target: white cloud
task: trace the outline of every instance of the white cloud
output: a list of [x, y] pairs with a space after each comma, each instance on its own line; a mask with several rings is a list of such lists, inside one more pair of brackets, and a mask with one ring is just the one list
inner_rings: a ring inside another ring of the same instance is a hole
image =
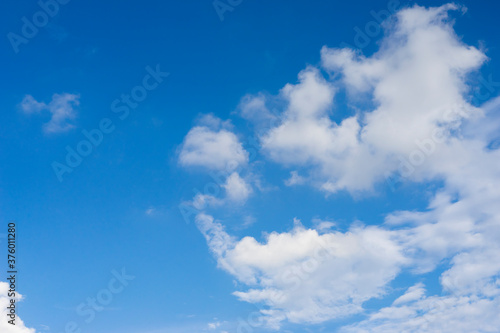
[[403, 304], [421, 299], [425, 293], [424, 285], [422, 283], [418, 283], [417, 285], [411, 287], [407, 290], [405, 294], [404, 294], [398, 298], [393, 302], [393, 305], [398, 305]]
[[[468, 104], [465, 95], [469, 89], [465, 83], [467, 74], [477, 69], [486, 59], [485, 55], [476, 48], [463, 44], [454, 32], [447, 14], [449, 10], [455, 9], [455, 5], [446, 5], [442, 7], [427, 9], [417, 6], [403, 10], [397, 14], [398, 19], [394, 26], [388, 27], [388, 35], [383, 39], [380, 50], [370, 57], [364, 57], [349, 49], [322, 49], [322, 66], [327, 70], [341, 75], [341, 81], [330, 82], [324, 79], [318, 69], [309, 66], [299, 74], [299, 83], [295, 85], [286, 84], [280, 95], [289, 103], [282, 115], [282, 123], [262, 136], [262, 146], [272, 159], [282, 164], [309, 167], [313, 175], [313, 184], [330, 193], [344, 189], [352, 192], [371, 190], [374, 184], [402, 168], [401, 158], [409, 159], [412, 164], [420, 163], [418, 159], [431, 159], [417, 150], [433, 149], [427, 155], [432, 155], [440, 149], [439, 142], [428, 142], [442, 131], [447, 139], [449, 130], [456, 129], [464, 119], [479, 116], [481, 112]], [[372, 100], [375, 109], [361, 111], [337, 124], [330, 119], [331, 112], [336, 112], [333, 102], [336, 85], [345, 85], [351, 90], [350, 101], [355, 104], [359, 98], [365, 102], [367, 94]], [[420, 174], [414, 173], [407, 178], [418, 178]]]
[[191, 203], [196, 210], [203, 210], [209, 207], [213, 207], [222, 205], [224, 202], [223, 200], [215, 197], [211, 195], [208, 195], [199, 193], [194, 196], [194, 197]]
[[256, 222], [256, 218], [250, 215], [246, 215], [248, 216], [244, 216], [243, 221], [242, 228], [246, 228], [252, 225]]
[[395, 303], [389, 307], [383, 308], [371, 315], [370, 318], [359, 323], [345, 327], [340, 331], [347, 333], [398, 333], [402, 332], [417, 333], [429, 333], [440, 332], [444, 333], [469, 332], [497, 332], [500, 325], [500, 298], [482, 298], [475, 295], [469, 296], [438, 296], [422, 297], [422, 293], [426, 291], [421, 286], [416, 289], [410, 288], [409, 293], [419, 293], [413, 297], [404, 302]]
[[219, 256], [223, 255], [228, 249], [232, 247], [234, 242], [234, 238], [229, 235], [224, 231], [224, 227], [219, 223], [214, 221], [213, 217], [203, 213], [201, 213], [196, 216], [195, 221], [198, 228], [206, 238], [208, 245], [210, 249], [214, 255]]
[[232, 201], [241, 202], [246, 201], [249, 196], [252, 192], [251, 186], [242, 178], [241, 178], [237, 172], [233, 172], [226, 180], [226, 183], [222, 186], [225, 188], [227, 197]]
[[221, 326], [221, 323], [219, 322], [215, 322], [211, 323], [208, 323], [208, 329], [210, 330], [214, 330]]
[[297, 171], [291, 171], [290, 174], [290, 179], [289, 177], [286, 181], [285, 179], [285, 185], [288, 186], [300, 185], [305, 183], [306, 181], [307, 180], [303, 177], [299, 175]]
[[22, 111], [27, 114], [32, 114], [39, 113], [45, 110], [49, 111], [51, 115], [51, 120], [43, 125], [43, 131], [46, 133], [58, 133], [65, 132], [75, 127], [73, 123], [77, 116], [77, 113], [74, 107], [79, 105], [79, 95], [64, 93], [62, 94], [54, 94], [50, 103], [48, 104], [36, 101], [31, 95], [26, 95], [20, 105]]
[[[0, 323], [0, 331], [3, 333], [35, 333], [35, 329], [31, 328], [27, 328], [22, 320], [18, 317], [18, 313], [16, 313], [15, 325], [10, 324], [6, 321], [10, 318], [6, 315], [8, 315], [7, 308], [10, 304], [10, 297], [8, 297], [9, 284], [6, 282], [0, 282], [0, 307], [1, 309], [0, 314], [1, 318]], [[17, 302], [22, 301], [22, 295], [16, 292], [16, 306], [18, 306]]]
[[[447, 12], [458, 8], [455, 4], [427, 9], [417, 6], [399, 11], [397, 19], [386, 24], [388, 34], [381, 43], [381, 49], [370, 57], [364, 57], [351, 50], [322, 48], [322, 67], [342, 75], [340, 81], [328, 82], [317, 68], [309, 67], [299, 74], [299, 83], [285, 86], [279, 95], [288, 102], [278, 124], [261, 136], [262, 149], [274, 161], [294, 168], [288, 183], [306, 181], [328, 192], [369, 190], [389, 173], [400, 173], [409, 181], [420, 182], [438, 180], [444, 184], [433, 195], [427, 208], [422, 211], [398, 211], [387, 215], [382, 225], [367, 227], [354, 223], [346, 233], [332, 230], [333, 225], [317, 223], [316, 229], [305, 229], [298, 222], [290, 232], [270, 233], [262, 242], [250, 236], [238, 240], [225, 232], [223, 224], [204, 214], [198, 215], [197, 222], [221, 268], [233, 275], [240, 283], [240, 290], [234, 293], [241, 300], [261, 305], [261, 312], [271, 327], [277, 328], [285, 320], [296, 323], [317, 323], [363, 311], [363, 303], [370, 299], [383, 296], [390, 287], [390, 282], [404, 269], [415, 275], [431, 272], [441, 265], [445, 270], [438, 279], [443, 291], [437, 296], [428, 292], [422, 283], [412, 286], [388, 307], [372, 312], [367, 319], [342, 329], [347, 332], [498, 332], [500, 303], [500, 212], [497, 205], [500, 200], [500, 149], [487, 148], [500, 130], [498, 99], [477, 108], [469, 104], [467, 77], [485, 61], [485, 55], [477, 49], [464, 44], [454, 32]], [[372, 98], [373, 108], [345, 118], [337, 125], [332, 119], [334, 93], [345, 85], [353, 102], [361, 96]], [[309, 174], [300, 180], [298, 171]], [[265, 103], [259, 99], [257, 106], [262, 108]]]
[[[185, 203], [200, 212], [213, 208], [221, 207], [226, 204], [244, 204], [253, 191], [251, 185], [236, 172], [234, 172], [225, 178], [225, 182], [221, 186], [225, 191], [225, 196], [219, 197], [221, 198], [209, 194], [197, 193], [191, 201], [186, 201]], [[247, 226], [252, 223], [245, 219], [243, 226]]]
[[297, 223], [292, 231], [283, 233], [272, 233], [267, 236], [265, 242], [261, 243], [252, 237], [246, 237], [238, 241], [226, 233], [222, 225], [206, 215], [200, 215], [197, 220], [209, 244], [211, 250], [216, 256], [219, 266], [233, 275], [249, 289], [233, 293], [241, 300], [264, 305], [262, 313], [269, 325], [277, 328], [282, 320], [298, 323], [315, 323], [356, 313], [362, 311], [362, 303], [371, 298], [385, 294], [385, 287], [398, 273], [401, 267], [407, 262], [392, 232], [374, 227], [353, 227], [348, 233], [331, 232], [320, 235], [316, 230], [306, 229]]
[[235, 170], [238, 166], [245, 165], [248, 161], [248, 154], [245, 150], [235, 134], [224, 128], [219, 128], [219, 125], [210, 118], [210, 125], [206, 126], [197, 126], [191, 129], [184, 139], [179, 156], [179, 162], [184, 166], [193, 166], [204, 167], [213, 170], [221, 170], [229, 172]]
[[25, 113], [28, 114], [33, 114], [38, 113], [44, 109], [48, 106], [44, 103], [36, 101], [31, 95], [26, 95], [20, 105], [21, 110]]
[[335, 222], [318, 219], [317, 218], [312, 220], [315, 229], [319, 231], [317, 232], [322, 232], [327, 231], [333, 228], [337, 225]]
[[317, 69], [310, 67], [299, 74], [300, 83], [294, 86], [289, 84], [282, 89], [281, 93], [289, 102], [289, 106], [283, 116], [283, 123], [277, 127], [270, 130], [262, 139], [262, 148], [268, 152], [273, 159], [284, 163], [291, 164], [296, 162], [305, 163], [313, 161], [318, 157], [326, 154], [334, 138], [331, 128], [333, 123], [325, 116], [332, 104], [334, 92], [333, 86], [324, 80]]
[[239, 112], [242, 117], [247, 120], [255, 124], [260, 127], [267, 127], [274, 123], [277, 119], [275, 115], [269, 109], [267, 105], [267, 99], [266, 95], [262, 94], [255, 95], [247, 95], [242, 98], [239, 107]]

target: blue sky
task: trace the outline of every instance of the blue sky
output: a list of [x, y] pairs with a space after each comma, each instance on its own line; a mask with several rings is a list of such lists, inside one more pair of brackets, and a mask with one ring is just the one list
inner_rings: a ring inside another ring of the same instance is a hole
[[[36, 1], [2, 3], [2, 79], [1, 120], [0, 213], [3, 223], [18, 221], [18, 289], [24, 297], [18, 308], [24, 325], [0, 327], [8, 332], [66, 332], [72, 325], [84, 332], [236, 332], [252, 313], [260, 325], [250, 325], [253, 332], [346, 332], [439, 331], [468, 332], [465, 321], [482, 332], [495, 332], [500, 325], [494, 315], [500, 307], [499, 267], [487, 263], [498, 262], [499, 211], [494, 204], [500, 195], [487, 186], [498, 183], [498, 94], [500, 78], [496, 4], [464, 1], [453, 7], [437, 1], [412, 2], [380, 1], [327, 2], [323, 1], [220, 1], [231, 9], [220, 13], [211, 1], [152, 1], [112, 3], [72, 0], [57, 7], [52, 18], [22, 43], [12, 42], [13, 34], [23, 37], [23, 16], [31, 21], [42, 9]], [[77, 312], [79, 305], [107, 290], [122, 269], [134, 278], [91, 320]], [[79, 148], [93, 150], [74, 167], [58, 176], [53, 165], [67, 165], [68, 150]], [[373, 14], [392, 9], [404, 10], [384, 23], [385, 35]], [[422, 156], [423, 164], [410, 162], [412, 171], [406, 175], [400, 158], [410, 161]], [[478, 310], [484, 316], [460, 317], [465, 305]], [[99, 145], [86, 145], [84, 131], [96, 133]], [[445, 140], [431, 142], [433, 130], [445, 128]], [[317, 257], [320, 245], [332, 249], [324, 260]], [[123, 95], [142, 96], [127, 107]], [[453, 324], [444, 327], [440, 320], [430, 319], [435, 313]], [[283, 281], [282, 272], [299, 279]], [[424, 142], [433, 144], [429, 154]], [[5, 233], [0, 241], [5, 252]]]

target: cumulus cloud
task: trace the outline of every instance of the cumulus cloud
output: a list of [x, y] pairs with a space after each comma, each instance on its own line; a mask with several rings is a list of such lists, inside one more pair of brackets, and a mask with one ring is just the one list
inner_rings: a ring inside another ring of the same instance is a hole
[[275, 160], [289, 164], [296, 162], [303, 163], [312, 162], [326, 154], [335, 137], [331, 128], [333, 125], [326, 115], [332, 104], [334, 92], [333, 86], [321, 76], [318, 69], [311, 67], [299, 73], [300, 84], [295, 85], [287, 84], [281, 91], [282, 95], [289, 101], [289, 107], [283, 115], [283, 123], [277, 127], [270, 130], [262, 139], [262, 146]]
[[237, 172], [234, 172], [227, 178], [226, 183], [222, 186], [225, 188], [227, 196], [230, 200], [240, 202], [244, 202], [248, 198], [252, 191], [251, 186], [242, 178], [240, 176]]
[[[293, 169], [288, 185], [307, 182], [327, 192], [345, 190], [352, 192], [371, 190], [376, 183], [393, 174], [398, 174], [408, 181], [421, 182], [439, 180], [442, 185], [431, 197], [427, 208], [422, 211], [396, 211], [388, 214], [379, 226], [365, 226], [355, 223], [346, 232], [336, 231], [333, 224], [317, 224], [316, 229], [307, 229], [297, 222], [292, 231], [268, 234], [260, 241], [253, 237], [237, 239], [226, 232], [223, 223], [204, 213], [198, 214], [197, 223], [220, 267], [234, 276], [240, 284], [235, 296], [244, 301], [261, 305], [261, 313], [270, 327], [279, 328], [283, 321], [298, 323], [317, 323], [362, 312], [366, 300], [385, 296], [392, 280], [403, 271], [417, 276], [443, 268], [439, 275], [440, 295], [434, 295], [421, 283], [411, 286], [389, 306], [370, 313], [367, 319], [343, 328], [344, 332], [497, 332], [500, 325], [498, 317], [500, 306], [500, 212], [497, 205], [500, 200], [500, 150], [491, 145], [500, 130], [498, 98], [478, 107], [470, 104], [470, 89], [467, 84], [469, 75], [480, 67], [487, 57], [477, 48], [464, 44], [454, 32], [449, 12], [460, 8], [450, 4], [435, 8], [411, 7], [397, 13], [395, 19], [386, 22], [387, 35], [381, 42], [380, 50], [367, 58], [354, 50], [322, 48], [322, 66], [333, 75], [326, 80], [319, 68], [310, 66], [299, 73], [299, 83], [285, 85], [279, 96], [287, 102], [278, 123], [260, 136], [261, 150], [273, 161]], [[338, 122], [332, 120], [336, 107], [334, 101], [335, 93], [345, 87], [353, 103], [368, 96], [371, 105]], [[265, 99], [262, 94], [257, 101], [247, 102], [257, 109], [264, 109]]]
[[376, 227], [354, 226], [348, 233], [332, 232], [320, 234], [315, 229], [306, 229], [298, 222], [290, 232], [269, 234], [263, 243], [252, 237], [246, 237], [238, 241], [226, 233], [222, 224], [207, 215], [199, 215], [197, 219], [200, 228], [207, 239], [210, 249], [216, 256], [220, 267], [232, 274], [248, 289], [233, 293], [240, 299], [247, 302], [265, 305], [261, 312], [269, 326], [278, 328], [282, 320], [298, 323], [318, 323], [329, 319], [342, 317], [362, 311], [362, 303], [371, 298], [384, 295], [386, 284], [392, 280], [407, 261], [393, 233]]
[[261, 93], [256, 95], [247, 95], [243, 97], [239, 105], [239, 114], [245, 119], [253, 123], [259, 127], [267, 127], [277, 121], [277, 117], [272, 113], [267, 104], [267, 100], [269, 97]]
[[[341, 76], [340, 80], [326, 81], [317, 68], [309, 67], [299, 74], [299, 83], [295, 85], [287, 84], [279, 94], [289, 103], [281, 115], [282, 123], [269, 131], [261, 138], [263, 150], [274, 160], [285, 165], [296, 165], [309, 167], [316, 178], [316, 185], [326, 191], [333, 192], [345, 189], [352, 192], [372, 190], [374, 183], [384, 180], [387, 174], [403, 171], [402, 159], [409, 159], [408, 164], [420, 164], [427, 156], [422, 157], [419, 148], [425, 149], [431, 145], [435, 146], [447, 138], [450, 132], [458, 127], [464, 119], [481, 116], [481, 112], [469, 104], [465, 95], [469, 90], [466, 84], [467, 75], [478, 68], [487, 58], [479, 49], [463, 44], [454, 32], [447, 11], [458, 8], [452, 4], [437, 8], [426, 9], [418, 6], [400, 11], [393, 26], [387, 29], [388, 34], [382, 41], [380, 50], [370, 57], [365, 57], [350, 49], [333, 49], [325, 47], [321, 50], [322, 67], [328, 71]], [[368, 96], [375, 108], [361, 111], [353, 116], [345, 118], [338, 124], [331, 120], [331, 114], [338, 111], [333, 102], [337, 85], [349, 88], [351, 102], [365, 101]], [[418, 177], [417, 172], [408, 177]]]
[[43, 131], [46, 133], [58, 133], [65, 132], [75, 127], [73, 123], [77, 116], [77, 112], [74, 108], [79, 105], [79, 100], [80, 96], [74, 94], [65, 93], [61, 94], [54, 94], [50, 103], [48, 104], [36, 101], [31, 95], [26, 95], [20, 105], [20, 109], [27, 114], [35, 114], [40, 113], [45, 110], [51, 113], [51, 120], [43, 125]]
[[182, 145], [179, 157], [180, 164], [184, 166], [192, 166], [203, 167], [212, 170], [231, 171], [235, 169], [239, 166], [244, 165], [248, 162], [248, 154], [235, 134], [222, 126], [219, 119], [212, 117], [203, 117], [202, 125], [193, 127], [186, 136]]
[[249, 181], [251, 174], [241, 178], [240, 172], [247, 166], [249, 159], [249, 154], [243, 147], [238, 138], [232, 131], [232, 124], [228, 121], [224, 121], [210, 114], [198, 118], [198, 124], [189, 131], [180, 147], [179, 162], [182, 166], [191, 167], [199, 167], [207, 170], [225, 195], [220, 196], [210, 193], [197, 193], [192, 200], [184, 202], [184, 204], [193, 207], [196, 211], [201, 212], [210, 208], [220, 207], [226, 204], [244, 204], [253, 191], [252, 186]]
[[[27, 328], [22, 320], [16, 315], [15, 325], [9, 324], [7, 321], [7, 308], [10, 304], [10, 297], [8, 297], [9, 284], [5, 282], [0, 282], [0, 307], [1, 309], [0, 314], [2, 319], [0, 321], [0, 331], [3, 333], [35, 333], [35, 329], [31, 328]], [[22, 295], [16, 293], [16, 302], [22, 301]]]

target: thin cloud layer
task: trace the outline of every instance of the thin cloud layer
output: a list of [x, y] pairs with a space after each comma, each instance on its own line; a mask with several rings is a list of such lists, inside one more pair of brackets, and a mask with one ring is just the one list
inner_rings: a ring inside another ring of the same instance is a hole
[[252, 192], [251, 186], [242, 178], [240, 176], [237, 172], [233, 172], [227, 179], [226, 182], [223, 186], [226, 191], [227, 196], [230, 200], [238, 202], [246, 201]]
[[74, 94], [64, 93], [62, 94], [54, 94], [50, 103], [48, 104], [36, 101], [31, 95], [26, 95], [20, 105], [21, 110], [28, 115], [41, 113], [43, 110], [50, 112], [51, 116], [51, 120], [43, 125], [43, 131], [48, 134], [65, 132], [74, 128], [75, 126], [73, 123], [77, 116], [77, 112], [74, 108], [79, 105], [79, 100], [80, 96]]

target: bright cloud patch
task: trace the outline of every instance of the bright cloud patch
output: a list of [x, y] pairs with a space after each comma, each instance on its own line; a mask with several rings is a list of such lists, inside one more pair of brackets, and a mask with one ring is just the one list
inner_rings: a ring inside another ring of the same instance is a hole
[[185, 166], [192, 166], [205, 167], [209, 169], [229, 171], [234, 170], [235, 168], [248, 162], [248, 154], [245, 150], [235, 134], [226, 129], [212, 126], [196, 126], [190, 130], [184, 140], [179, 157], [180, 163]]
[[50, 103], [48, 104], [36, 101], [31, 95], [26, 95], [20, 105], [22, 111], [27, 114], [35, 114], [46, 110], [51, 113], [51, 118], [48, 123], [44, 124], [43, 129], [45, 133], [56, 133], [65, 132], [75, 127], [73, 122], [76, 118], [77, 114], [75, 107], [79, 105], [79, 95], [64, 93], [62, 94], [54, 94]]
[[[465, 81], [466, 75], [480, 66], [487, 57], [477, 49], [463, 44], [456, 35], [447, 19], [447, 11], [456, 8], [452, 5], [429, 9], [416, 7], [399, 12], [397, 21], [383, 41], [381, 49], [368, 59], [349, 49], [331, 49], [324, 47], [321, 52], [323, 66], [327, 71], [342, 75], [341, 81], [327, 82], [316, 68], [310, 67], [299, 74], [299, 83], [295, 85], [287, 84], [281, 92], [281, 97], [289, 104], [282, 114], [282, 124], [268, 131], [262, 138], [263, 149], [277, 162], [289, 165], [309, 166], [316, 177], [316, 184], [326, 191], [333, 192], [344, 189], [351, 191], [370, 190], [375, 182], [380, 181], [393, 172], [405, 172], [404, 167], [420, 165], [426, 157], [420, 154], [433, 154], [448, 132], [458, 127], [463, 119], [478, 115], [479, 111], [469, 105], [464, 95], [468, 90]], [[335, 88], [339, 84], [347, 87], [354, 100], [368, 94], [376, 107], [345, 119], [339, 124], [332, 121], [330, 115], [337, 110], [333, 103]]]
[[[500, 151], [492, 145], [500, 130], [498, 98], [480, 107], [472, 107], [468, 77], [486, 61], [486, 56], [477, 48], [464, 44], [454, 32], [448, 12], [459, 8], [453, 4], [435, 8], [411, 7], [398, 12], [394, 20], [386, 22], [387, 35], [381, 42], [380, 50], [367, 58], [353, 50], [322, 48], [321, 53], [321, 68], [310, 66], [299, 73], [299, 83], [285, 85], [278, 98], [286, 102], [277, 122], [270, 128], [258, 128], [262, 152], [274, 162], [293, 169], [285, 185], [310, 184], [328, 193], [343, 190], [351, 192], [373, 190], [374, 185], [398, 175], [407, 181], [422, 182], [438, 180], [444, 184], [433, 193], [426, 211], [394, 211], [380, 225], [369, 227], [354, 223], [347, 232], [334, 231], [335, 224], [319, 222], [316, 229], [306, 229], [297, 221], [292, 231], [279, 233], [273, 232], [260, 241], [251, 236], [237, 239], [226, 232], [223, 222], [202, 211], [197, 217], [197, 223], [220, 267], [234, 276], [240, 284], [235, 294], [241, 300], [259, 305], [263, 317], [270, 327], [277, 328], [285, 321], [296, 323], [318, 323], [363, 312], [366, 300], [384, 297], [391, 288], [391, 281], [403, 271], [418, 276], [445, 267], [438, 280], [442, 291], [438, 295], [429, 292], [423, 283], [411, 285], [389, 306], [367, 314], [367, 319], [343, 328], [345, 332], [497, 332], [499, 327], [500, 291], [500, 211], [497, 206], [500, 201]], [[258, 125], [262, 118], [270, 118], [265, 94], [259, 94], [253, 98], [246, 96], [241, 105], [243, 116]], [[350, 103], [364, 102], [354, 115], [337, 122], [331, 120], [338, 107], [334, 102], [335, 93], [345, 89]], [[247, 196], [242, 180], [236, 172], [227, 178], [226, 190], [229, 196]], [[193, 131], [209, 131], [195, 126], [187, 136], [184, 146]], [[252, 109], [260, 114], [252, 119]]]
[[237, 242], [224, 231], [222, 226], [207, 215], [200, 215], [197, 219], [198, 224], [206, 237], [211, 249], [218, 259], [219, 266], [232, 274], [250, 289], [233, 293], [240, 299], [252, 303], [261, 303], [269, 308], [262, 311], [269, 325], [277, 328], [284, 319], [298, 323], [315, 323], [360, 312], [363, 301], [385, 294], [384, 286], [395, 277], [406, 260], [400, 247], [391, 232], [374, 227], [353, 227], [349, 233], [332, 232], [320, 235], [316, 230], [306, 229], [296, 222], [295, 228], [289, 233], [271, 233], [263, 244], [251, 237], [246, 237]]
[[239, 201], [237, 202], [245, 201], [251, 193], [253, 191], [248, 183], [245, 180], [241, 178], [239, 174], [234, 171], [227, 179], [225, 184], [222, 186], [225, 188], [228, 198], [233, 201]]
[[411, 287], [408, 292], [395, 302], [392, 306], [384, 308], [371, 315], [369, 319], [358, 324], [345, 327], [340, 331], [344, 333], [382, 333], [419, 332], [427, 333], [436, 332], [448, 333], [463, 332], [498, 332], [500, 321], [498, 314], [500, 310], [500, 302], [498, 297], [493, 298], [473, 296], [447, 296], [441, 297], [437, 296], [427, 297], [421, 296], [426, 291], [421, 287]]

